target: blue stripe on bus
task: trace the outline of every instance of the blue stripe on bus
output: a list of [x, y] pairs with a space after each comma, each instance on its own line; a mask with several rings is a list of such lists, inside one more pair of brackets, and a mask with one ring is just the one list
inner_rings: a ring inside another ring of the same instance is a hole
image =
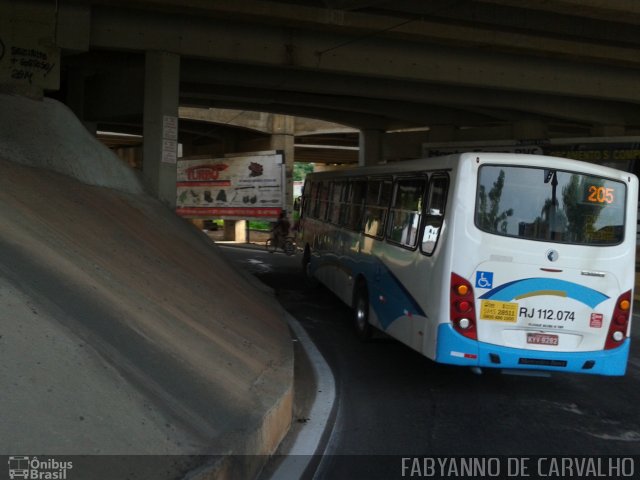
[[[424, 311], [404, 285], [384, 263], [374, 256], [359, 257], [358, 261], [352, 256], [339, 257], [325, 254], [315, 258], [317, 262], [314, 266], [312, 258], [312, 268], [314, 272], [322, 267], [337, 268], [354, 277], [354, 278], [361, 274], [367, 281], [370, 307], [374, 310], [382, 328], [386, 329], [397, 319], [407, 314], [421, 316], [426, 316]], [[384, 301], [380, 300], [380, 295], [384, 296]]]
[[[630, 339], [628, 338], [616, 349], [582, 352], [562, 352], [531, 350], [500, 346], [469, 339], [456, 332], [449, 323], [439, 325], [438, 330], [436, 361], [448, 364], [506, 369], [539, 370], [622, 376], [625, 372], [629, 353]], [[559, 361], [566, 362], [566, 366], [556, 366], [540, 364], [545, 361]], [[529, 365], [520, 363], [520, 359], [533, 359], [541, 362]], [[593, 362], [592, 368], [583, 368], [586, 362]], [[492, 355], [500, 360], [499, 364], [494, 363], [491, 358]]]
[[549, 291], [555, 290], [564, 293], [568, 297], [577, 300], [593, 309], [599, 304], [608, 299], [608, 296], [598, 291], [579, 284], [558, 279], [546, 278], [528, 278], [504, 284], [487, 292], [478, 298], [483, 299], [489, 299], [501, 301], [509, 301], [528, 294], [531, 296], [540, 295], [550, 295]]

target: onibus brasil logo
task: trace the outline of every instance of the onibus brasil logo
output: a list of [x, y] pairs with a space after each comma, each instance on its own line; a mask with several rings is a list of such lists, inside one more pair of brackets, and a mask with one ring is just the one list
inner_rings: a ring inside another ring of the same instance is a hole
[[63, 480], [67, 479], [67, 471], [73, 468], [72, 462], [68, 461], [58, 461], [54, 459], [39, 460], [38, 457], [20, 456], [10, 456], [8, 460], [9, 476], [10, 480], [17, 479], [48, 480]]

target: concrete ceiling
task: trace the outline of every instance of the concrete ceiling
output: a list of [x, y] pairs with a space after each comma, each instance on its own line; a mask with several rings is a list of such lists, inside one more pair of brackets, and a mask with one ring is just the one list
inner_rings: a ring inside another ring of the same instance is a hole
[[162, 50], [181, 54], [180, 106], [198, 106], [274, 112], [320, 119], [363, 129], [392, 129], [439, 126], [458, 128], [491, 128], [523, 122], [543, 122], [550, 136], [588, 135], [598, 126], [614, 126], [629, 135], [640, 134], [640, 3], [635, 0], [118, 0], [100, 0], [61, 4], [61, 35], [81, 19], [88, 21], [85, 48], [66, 49], [62, 69], [68, 83], [77, 74], [86, 79], [86, 118], [103, 124], [141, 125], [144, 51]]

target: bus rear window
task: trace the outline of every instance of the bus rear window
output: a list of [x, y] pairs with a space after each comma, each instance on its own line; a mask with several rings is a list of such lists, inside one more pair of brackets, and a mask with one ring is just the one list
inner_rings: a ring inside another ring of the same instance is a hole
[[475, 222], [477, 227], [488, 233], [534, 240], [585, 245], [613, 245], [621, 243], [624, 237], [626, 193], [626, 184], [608, 179], [559, 170], [527, 167], [485, 165], [480, 168], [476, 197]]

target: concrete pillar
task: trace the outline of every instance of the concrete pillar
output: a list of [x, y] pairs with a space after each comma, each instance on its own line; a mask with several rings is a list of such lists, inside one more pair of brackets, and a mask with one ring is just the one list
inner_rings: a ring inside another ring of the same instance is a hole
[[144, 138], [143, 151], [143, 177], [147, 188], [163, 202], [171, 207], [175, 207], [176, 199], [177, 126], [179, 95], [179, 80], [180, 56], [170, 52], [146, 52], [145, 63], [144, 114], [143, 131]]
[[295, 121], [294, 117], [283, 115], [273, 114], [272, 119], [270, 145], [271, 150], [279, 150], [284, 152], [285, 168], [285, 208], [291, 220], [293, 209], [293, 167], [295, 160], [294, 145]]
[[383, 139], [384, 147], [384, 159], [389, 160], [397, 160], [395, 161], [419, 158], [423, 155], [422, 146], [429, 138], [429, 131], [418, 131], [416, 132], [405, 132], [389, 133], [385, 135]]
[[233, 241], [242, 243], [246, 243], [248, 241], [247, 234], [247, 230], [248, 222], [245, 220], [224, 220], [224, 232], [223, 237], [225, 241]]
[[383, 159], [383, 138], [384, 132], [380, 130], [367, 129], [359, 131], [359, 149], [358, 166], [367, 166], [379, 164]]

